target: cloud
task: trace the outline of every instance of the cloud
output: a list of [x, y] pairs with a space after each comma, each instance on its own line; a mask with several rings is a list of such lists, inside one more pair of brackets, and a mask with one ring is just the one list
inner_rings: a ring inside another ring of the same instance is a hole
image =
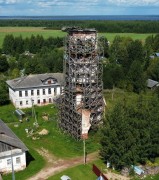
[[13, 4], [17, 3], [17, 0], [6, 0], [6, 4]]
[[137, 0], [108, 0], [110, 3], [119, 5], [130, 6], [148, 6], [149, 5], [154, 6], [158, 6], [159, 4], [159, 0], [139, 0], [141, 1]]
[[9, 4], [7, 5], [11, 4], [14, 4], [18, 2], [18, 0], [0, 0], [0, 4], [6, 5]]
[[78, 8], [78, 5], [89, 6], [93, 6], [98, 5], [99, 1], [100, 0], [59, 0], [61, 1], [57, 0], [48, 0], [46, 1], [42, 0], [38, 2], [38, 5], [42, 7], [46, 7], [57, 6], [73, 6], [77, 5]]

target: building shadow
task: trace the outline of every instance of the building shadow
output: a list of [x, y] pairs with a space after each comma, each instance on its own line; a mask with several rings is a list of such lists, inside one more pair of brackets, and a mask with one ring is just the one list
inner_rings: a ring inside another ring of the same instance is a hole
[[26, 154], [26, 166], [29, 166], [30, 163], [35, 160], [33, 156], [28, 152], [30, 151], [27, 151]]

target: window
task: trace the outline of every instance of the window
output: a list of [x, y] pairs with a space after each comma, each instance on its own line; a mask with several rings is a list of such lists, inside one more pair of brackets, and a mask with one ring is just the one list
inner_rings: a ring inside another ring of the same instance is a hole
[[11, 159], [7, 159], [7, 166], [11, 165]]
[[37, 103], [40, 104], [40, 99], [38, 99]]
[[46, 99], [43, 99], [43, 103], [45, 104], [46, 103]]
[[20, 164], [21, 162], [21, 161], [20, 157], [17, 157], [16, 160], [16, 164]]
[[48, 84], [51, 84], [51, 80], [48, 80]]
[[52, 101], [51, 97], [50, 99], [49, 97], [49, 103], [53, 102]]
[[28, 99], [26, 102], [26, 105], [28, 105]]
[[20, 102], [20, 106], [24, 105], [23, 104], [21, 100]]
[[31, 90], [31, 96], [35, 95], [34, 94], [34, 90]]
[[37, 95], [40, 95], [40, 91], [38, 89], [37, 91]]
[[57, 92], [55, 91], [57, 91], [55, 87], [54, 90], [54, 95], [55, 97]]
[[43, 89], [43, 95], [45, 95], [45, 89]]
[[19, 97], [22, 97], [22, 91], [19, 91]]
[[48, 94], [51, 94], [51, 88], [48, 88]]
[[28, 91], [25, 91], [25, 96], [28, 96]]

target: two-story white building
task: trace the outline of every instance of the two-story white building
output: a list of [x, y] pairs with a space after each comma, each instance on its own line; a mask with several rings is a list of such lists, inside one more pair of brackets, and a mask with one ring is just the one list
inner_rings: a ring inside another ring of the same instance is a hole
[[10, 80], [6, 81], [9, 87], [9, 97], [12, 102], [16, 108], [27, 108], [32, 107], [33, 104], [36, 105], [40, 106], [45, 105], [51, 103], [53, 103], [55, 98], [60, 95], [62, 90], [64, 78], [62, 73], [48, 73], [44, 74], [33, 74], [26, 76]]
[[0, 122], [0, 174], [3, 173], [8, 173], [14, 170], [15, 171], [17, 171], [22, 170], [26, 168], [26, 151], [28, 151], [28, 149], [25, 145], [12, 131], [1, 119]]

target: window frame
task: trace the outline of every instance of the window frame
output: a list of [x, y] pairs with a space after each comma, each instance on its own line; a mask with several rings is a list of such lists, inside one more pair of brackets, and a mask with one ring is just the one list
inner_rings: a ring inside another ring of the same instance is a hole
[[22, 97], [22, 91], [19, 91], [19, 97]]
[[12, 160], [11, 159], [7, 159], [7, 166], [10, 166], [12, 162]]
[[43, 95], [46, 95], [45, 89], [43, 89]]
[[48, 88], [48, 94], [51, 94], [51, 88]]
[[37, 95], [40, 95], [40, 91], [41, 90], [37, 89]]
[[28, 96], [28, 92], [29, 91], [25, 90], [25, 96]]
[[21, 158], [20, 157], [16, 157], [16, 164], [20, 164], [21, 162]]
[[34, 96], [34, 90], [31, 90], [31, 96]]

